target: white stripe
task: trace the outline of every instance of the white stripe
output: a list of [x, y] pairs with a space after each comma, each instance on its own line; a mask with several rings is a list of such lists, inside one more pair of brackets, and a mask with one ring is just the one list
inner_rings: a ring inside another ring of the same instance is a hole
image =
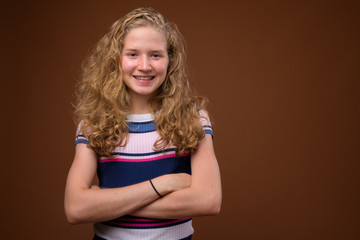
[[154, 120], [154, 116], [150, 113], [146, 113], [148, 114], [129, 114], [126, 118], [127, 121], [132, 122], [146, 122]]
[[108, 240], [169, 240], [176, 240], [184, 238], [189, 236], [193, 234], [194, 230], [192, 226], [192, 220], [191, 220], [184, 223], [173, 226], [161, 228], [147, 229], [133, 229], [112, 227], [99, 223], [94, 224], [94, 228], [95, 234], [99, 236]]

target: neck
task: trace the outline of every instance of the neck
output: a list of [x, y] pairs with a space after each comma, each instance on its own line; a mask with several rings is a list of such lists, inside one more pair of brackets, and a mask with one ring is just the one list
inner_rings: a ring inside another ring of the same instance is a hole
[[135, 95], [137, 96], [132, 95], [131, 98], [131, 113], [134, 114], [141, 114], [150, 113], [149, 104], [150, 98], [147, 96], [143, 96]]

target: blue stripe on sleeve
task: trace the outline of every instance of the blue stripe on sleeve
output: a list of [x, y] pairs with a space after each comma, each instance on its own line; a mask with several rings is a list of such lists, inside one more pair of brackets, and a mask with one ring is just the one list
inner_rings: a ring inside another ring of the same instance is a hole
[[89, 145], [89, 141], [86, 139], [76, 139], [75, 141], [75, 145], [79, 144], [80, 143], [86, 144]]

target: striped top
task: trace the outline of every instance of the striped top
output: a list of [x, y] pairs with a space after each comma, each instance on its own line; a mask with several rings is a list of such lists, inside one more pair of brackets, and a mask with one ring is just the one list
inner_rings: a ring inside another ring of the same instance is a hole
[[[115, 148], [111, 158], [100, 156], [98, 164], [97, 173], [99, 180], [99, 184], [101, 188], [111, 188], [122, 187], [142, 182], [163, 175], [173, 173], [186, 173], [191, 174], [190, 153], [185, 153], [180, 158], [176, 157], [174, 146], [169, 146], [163, 151], [154, 151], [153, 146], [159, 135], [156, 129], [152, 114], [132, 114], [127, 117], [127, 121], [129, 128], [128, 142], [125, 147], [119, 147]], [[179, 219], [158, 219], [142, 218], [126, 215], [115, 219], [100, 223], [95, 223], [94, 227], [96, 235], [108, 239], [155, 239], [159, 240], [164, 239], [181, 239], [192, 235], [193, 231], [191, 218]], [[207, 116], [202, 112], [203, 118], [201, 118], [201, 123], [204, 129], [205, 133], [213, 135], [211, 125]], [[75, 143], [90, 144], [84, 135], [78, 132]]]

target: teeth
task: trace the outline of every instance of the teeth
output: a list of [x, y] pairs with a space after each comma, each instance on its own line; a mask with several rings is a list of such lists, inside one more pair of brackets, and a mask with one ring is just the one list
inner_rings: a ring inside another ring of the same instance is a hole
[[136, 79], [141, 80], [152, 80], [153, 78], [153, 76], [134, 76]]

